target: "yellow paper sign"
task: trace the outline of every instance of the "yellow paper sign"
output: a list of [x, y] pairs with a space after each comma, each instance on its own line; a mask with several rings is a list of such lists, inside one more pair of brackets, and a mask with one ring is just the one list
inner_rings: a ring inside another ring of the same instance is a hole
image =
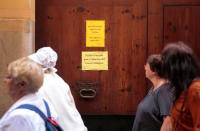
[[106, 51], [92, 51], [88, 52], [84, 51], [82, 53], [82, 70], [108, 70], [108, 52]]
[[104, 47], [105, 45], [105, 21], [103, 20], [86, 20], [86, 47]]

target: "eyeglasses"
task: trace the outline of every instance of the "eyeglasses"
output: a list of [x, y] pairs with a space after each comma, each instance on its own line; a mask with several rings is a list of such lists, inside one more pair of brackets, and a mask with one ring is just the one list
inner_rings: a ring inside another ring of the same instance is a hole
[[8, 75], [4, 78], [9, 79], [13, 79], [13, 77]]

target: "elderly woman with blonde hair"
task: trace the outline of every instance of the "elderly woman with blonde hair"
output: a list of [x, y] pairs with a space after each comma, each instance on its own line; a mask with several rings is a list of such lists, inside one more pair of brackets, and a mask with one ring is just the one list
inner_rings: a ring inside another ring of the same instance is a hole
[[57, 69], [55, 68], [56, 62], [58, 57], [57, 54], [52, 48], [48, 47], [44, 47], [37, 50], [37, 52], [29, 56], [30, 60], [31, 59], [43, 67], [44, 75], [44, 79], [43, 86], [39, 89], [38, 94], [40, 96], [47, 100], [51, 103], [55, 110], [58, 115], [58, 119], [57, 121], [65, 131], [87, 131], [87, 129], [84, 124], [80, 115], [75, 105], [75, 103], [69, 87], [67, 83], [56, 73]]
[[[43, 72], [42, 70], [36, 63], [29, 59], [24, 57], [24, 58], [19, 59], [9, 64], [8, 69], [8, 74], [4, 80], [5, 85], [7, 94], [12, 98], [15, 103], [9, 109], [0, 120], [0, 130], [3, 131], [46, 131], [45, 124], [44, 120], [36, 113], [30, 110], [24, 109], [18, 109], [19, 106], [25, 104], [29, 104], [33, 105], [38, 108], [46, 115], [46, 108], [43, 99], [37, 96], [36, 93], [41, 86], [43, 82]], [[50, 109], [52, 116], [56, 117], [56, 114], [50, 106]]]

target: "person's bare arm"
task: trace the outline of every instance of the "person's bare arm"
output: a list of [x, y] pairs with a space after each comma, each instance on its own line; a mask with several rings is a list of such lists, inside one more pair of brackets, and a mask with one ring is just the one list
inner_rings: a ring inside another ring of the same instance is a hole
[[163, 116], [163, 123], [161, 127], [160, 131], [172, 131], [172, 126], [170, 118], [170, 116]]

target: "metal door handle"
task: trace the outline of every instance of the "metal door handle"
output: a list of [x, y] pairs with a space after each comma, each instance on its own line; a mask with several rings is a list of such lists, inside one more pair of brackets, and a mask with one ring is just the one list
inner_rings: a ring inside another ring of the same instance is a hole
[[79, 93], [81, 98], [90, 99], [94, 98], [96, 95], [96, 90], [92, 89], [86, 89], [82, 88], [84, 89], [80, 89]]

